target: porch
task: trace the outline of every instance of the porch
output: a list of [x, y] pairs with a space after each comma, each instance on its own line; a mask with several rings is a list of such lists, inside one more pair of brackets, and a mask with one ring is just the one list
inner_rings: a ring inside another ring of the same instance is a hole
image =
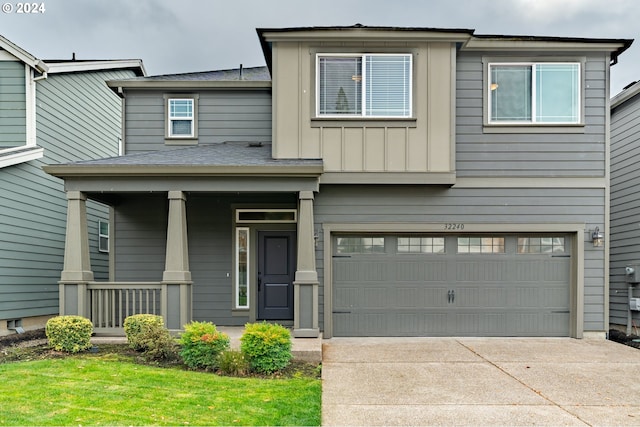
[[[99, 335], [123, 335], [123, 321], [129, 315], [146, 313], [161, 315], [170, 330], [179, 330], [191, 320], [211, 320], [219, 326], [238, 326], [256, 320], [272, 320], [292, 327], [294, 337], [319, 337], [319, 285], [315, 262], [315, 238], [313, 206], [314, 192], [318, 191], [322, 162], [318, 160], [272, 160], [269, 146], [258, 147], [230, 143], [218, 144], [45, 167], [46, 172], [64, 179], [68, 205], [64, 266], [59, 284], [61, 314], [76, 314], [89, 318]], [[271, 289], [288, 282], [289, 321], [279, 322], [283, 317], [261, 315], [258, 308], [264, 299], [259, 292], [265, 289], [255, 251], [250, 258], [253, 264], [243, 266], [252, 273], [239, 269], [241, 233], [256, 249], [265, 230], [290, 233], [291, 274]], [[111, 206], [111, 223], [115, 231], [110, 252], [109, 281], [95, 281], [91, 264], [86, 207], [87, 198]], [[244, 219], [234, 213], [275, 204], [283, 204], [292, 214], [287, 224], [271, 224], [283, 221]], [[114, 217], [127, 221], [119, 222]]]

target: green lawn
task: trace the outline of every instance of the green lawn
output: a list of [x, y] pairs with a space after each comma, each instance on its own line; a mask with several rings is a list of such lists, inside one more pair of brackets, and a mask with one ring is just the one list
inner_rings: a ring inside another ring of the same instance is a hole
[[140, 365], [122, 359], [115, 355], [106, 355], [98, 357], [72, 357], [0, 364], [0, 425], [278, 425], [319, 425], [321, 409], [321, 380], [308, 378], [272, 379], [222, 377], [214, 374]]

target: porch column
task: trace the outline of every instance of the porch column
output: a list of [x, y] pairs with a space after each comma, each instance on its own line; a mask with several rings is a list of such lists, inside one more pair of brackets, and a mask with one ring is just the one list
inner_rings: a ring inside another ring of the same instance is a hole
[[293, 336], [298, 337], [319, 337], [318, 312], [318, 290], [319, 284], [315, 261], [315, 249], [313, 203], [314, 196], [312, 191], [300, 191], [299, 196], [297, 240], [297, 267], [294, 284], [294, 325]]
[[171, 330], [179, 330], [187, 323], [191, 321], [192, 314], [191, 295], [191, 273], [189, 267], [186, 209], [186, 195], [181, 191], [168, 191], [169, 205], [165, 268], [162, 281], [162, 312], [166, 327]]
[[60, 315], [74, 315], [87, 316], [86, 284], [95, 279], [91, 268], [86, 207], [86, 195], [78, 191], [67, 191], [68, 206], [63, 269], [59, 286], [59, 307]]

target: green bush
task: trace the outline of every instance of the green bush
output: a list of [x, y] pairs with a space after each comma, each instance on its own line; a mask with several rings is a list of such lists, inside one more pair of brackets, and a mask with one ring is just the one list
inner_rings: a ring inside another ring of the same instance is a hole
[[291, 350], [291, 336], [289, 330], [280, 325], [263, 322], [263, 323], [246, 324], [244, 333], [241, 338], [241, 351], [249, 360], [251, 369], [257, 372], [269, 374], [282, 369], [288, 365], [292, 357]]
[[194, 321], [184, 326], [185, 332], [181, 335], [180, 342], [181, 347], [180, 355], [183, 359], [185, 364], [190, 368], [217, 369], [219, 360], [218, 357], [221, 352], [229, 348], [230, 342], [228, 335], [218, 331], [213, 323], [209, 322], [200, 322]]
[[69, 315], [53, 317], [46, 322], [45, 332], [50, 346], [57, 351], [63, 351], [71, 353], [75, 353], [86, 350], [91, 347], [90, 339], [93, 332], [93, 326], [90, 320], [80, 316]]
[[144, 352], [144, 357], [149, 360], [161, 360], [174, 359], [177, 353], [175, 340], [171, 336], [169, 331], [165, 328], [163, 318], [160, 316], [148, 314], [140, 314], [127, 317], [124, 322], [124, 329], [130, 347], [138, 351]]
[[242, 376], [247, 374], [249, 370], [249, 364], [245, 356], [242, 352], [234, 350], [225, 350], [220, 353], [218, 371], [226, 375]]

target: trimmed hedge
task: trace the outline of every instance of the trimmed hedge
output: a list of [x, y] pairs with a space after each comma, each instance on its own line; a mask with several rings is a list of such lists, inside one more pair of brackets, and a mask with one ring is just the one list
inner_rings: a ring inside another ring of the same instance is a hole
[[45, 332], [50, 346], [57, 351], [63, 351], [71, 353], [77, 353], [88, 349], [92, 346], [90, 340], [93, 330], [93, 326], [90, 320], [80, 316], [70, 315], [53, 317], [46, 322]]
[[210, 322], [202, 322], [194, 321], [184, 326], [185, 332], [181, 335], [179, 343], [182, 347], [180, 354], [184, 362], [188, 367], [196, 369], [197, 368], [211, 370], [215, 370], [219, 365], [219, 356], [222, 351], [229, 349], [230, 345], [230, 340], [227, 334], [217, 331], [216, 326]]
[[262, 323], [246, 324], [244, 333], [241, 338], [241, 352], [246, 355], [249, 360], [251, 369], [256, 372], [270, 374], [284, 368], [289, 364], [292, 357], [291, 348], [291, 336], [289, 330], [280, 325], [263, 322]]
[[175, 358], [177, 354], [176, 349], [176, 343], [167, 328], [165, 328], [163, 319], [161, 316], [149, 314], [138, 314], [127, 317], [124, 322], [124, 328], [130, 347], [138, 351], [144, 352], [144, 358], [151, 360], [163, 360]]

